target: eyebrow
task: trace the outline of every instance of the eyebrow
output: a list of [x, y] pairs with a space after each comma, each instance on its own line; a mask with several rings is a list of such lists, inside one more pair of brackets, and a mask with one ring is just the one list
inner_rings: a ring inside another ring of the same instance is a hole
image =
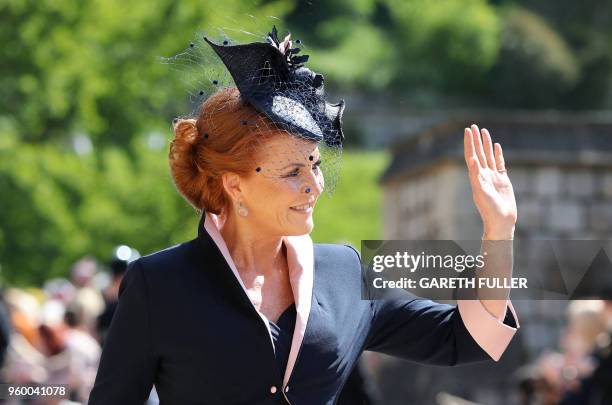
[[[305, 165], [301, 163], [294, 162], [294, 163], [289, 164], [283, 167], [281, 170], [284, 170], [290, 167], [295, 166], [300, 167], [304, 167]], [[318, 160], [313, 163], [315, 164], [321, 162], [321, 159], [320, 156]]]

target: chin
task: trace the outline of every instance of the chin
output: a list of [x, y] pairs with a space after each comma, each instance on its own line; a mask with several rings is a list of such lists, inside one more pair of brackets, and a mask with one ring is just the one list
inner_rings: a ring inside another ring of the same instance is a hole
[[295, 223], [287, 229], [287, 236], [298, 236], [308, 234], [312, 231], [314, 227], [314, 223], [312, 217], [311, 217], [299, 223]]
[[314, 206], [309, 209], [309, 212], [299, 212], [289, 207], [286, 212], [285, 211], [279, 224], [282, 224], [284, 235], [289, 236], [298, 236], [311, 233], [314, 227]]

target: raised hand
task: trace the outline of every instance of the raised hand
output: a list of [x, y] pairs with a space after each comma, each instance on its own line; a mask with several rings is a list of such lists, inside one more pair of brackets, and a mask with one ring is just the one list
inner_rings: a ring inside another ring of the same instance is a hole
[[479, 131], [478, 126], [472, 124], [471, 128], [465, 128], [464, 135], [464, 151], [472, 192], [472, 196], [483, 222], [483, 239], [505, 240], [513, 238], [515, 225], [517, 218], [517, 208], [513, 188], [506, 170], [502, 149], [499, 143], [492, 144], [491, 136], [486, 128]]

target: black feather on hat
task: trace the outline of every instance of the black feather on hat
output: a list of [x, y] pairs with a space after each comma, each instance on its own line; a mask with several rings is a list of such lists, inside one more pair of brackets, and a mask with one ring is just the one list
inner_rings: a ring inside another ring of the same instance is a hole
[[249, 102], [258, 111], [264, 113], [274, 122], [292, 133], [309, 140], [318, 141], [323, 140], [329, 146], [341, 148], [344, 138], [342, 130], [342, 116], [345, 106], [344, 99], [336, 104], [330, 104], [324, 98], [324, 77], [303, 66], [308, 59], [308, 55], [298, 55], [300, 48], [291, 48], [292, 43], [289, 33], [281, 43], [278, 39], [275, 25], [265, 41], [235, 45], [218, 45], [204, 38], [220, 58], [230, 73], [243, 99]]

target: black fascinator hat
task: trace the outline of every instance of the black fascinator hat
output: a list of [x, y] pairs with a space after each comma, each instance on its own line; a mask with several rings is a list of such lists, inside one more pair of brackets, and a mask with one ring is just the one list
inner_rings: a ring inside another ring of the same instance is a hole
[[324, 81], [323, 75], [314, 72], [303, 65], [308, 59], [308, 55], [297, 56], [301, 48], [292, 48], [291, 33], [280, 43], [275, 25], [266, 38], [267, 42], [256, 42], [234, 45], [229, 45], [229, 41], [223, 41], [223, 44], [215, 44], [206, 37], [203, 38], [212, 48], [219, 57], [229, 72], [243, 99], [250, 103], [256, 110], [264, 114], [280, 127], [293, 134], [312, 141], [324, 141], [327, 146], [341, 149], [344, 138], [342, 130], [342, 116], [345, 106], [344, 99], [334, 105], [325, 100]]
[[[344, 137], [342, 129], [342, 120], [345, 104], [343, 100], [334, 104], [325, 100], [324, 77], [303, 65], [310, 57], [299, 53], [305, 45], [300, 39], [292, 41], [290, 33], [279, 41], [277, 29], [274, 25], [270, 32], [254, 33], [243, 29], [225, 27], [214, 37], [198, 31], [185, 50], [171, 57], [161, 57], [161, 61], [172, 69], [186, 86], [193, 111], [172, 120], [174, 128], [183, 120], [196, 121], [198, 145], [228, 147], [229, 143], [218, 140], [238, 134], [249, 135], [249, 141], [242, 144], [242, 148], [252, 148], [252, 152], [241, 155], [259, 159], [253, 168], [258, 174], [274, 181], [307, 183], [311, 173], [316, 176], [318, 185], [331, 196], [339, 178]], [[282, 135], [270, 137], [270, 129], [280, 129], [288, 134], [289, 142], [283, 142]], [[232, 32], [234, 39], [229, 39], [225, 30]], [[268, 142], [271, 138], [280, 142]]]

